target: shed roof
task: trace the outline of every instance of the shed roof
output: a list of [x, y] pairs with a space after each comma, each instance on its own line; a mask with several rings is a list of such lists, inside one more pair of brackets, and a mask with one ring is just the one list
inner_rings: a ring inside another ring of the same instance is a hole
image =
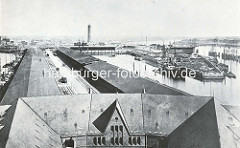
[[133, 73], [124, 69], [118, 68], [120, 67], [115, 66], [103, 61], [99, 61], [85, 66], [85, 68], [95, 73], [101, 74], [99, 73], [104, 70], [105, 71], [111, 75], [105, 76], [98, 75], [100, 76], [100, 77], [117, 88], [121, 90], [125, 93], [141, 93], [143, 89], [144, 87], [147, 94], [159, 94], [178, 95], [190, 95], [190, 94], [168, 86], [149, 79], [144, 78], [137, 76], [139, 77], [133, 77], [134, 75]]
[[80, 52], [75, 51], [68, 49], [70, 48], [61, 47], [57, 50], [60, 52], [70, 57], [74, 60], [80, 63], [81, 64], [85, 65], [90, 64], [94, 62], [101, 60], [90, 55], [86, 55]]

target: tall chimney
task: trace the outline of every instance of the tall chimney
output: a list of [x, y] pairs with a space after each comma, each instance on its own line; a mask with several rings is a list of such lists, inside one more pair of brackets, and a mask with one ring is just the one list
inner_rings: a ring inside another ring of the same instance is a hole
[[87, 42], [89, 43], [91, 40], [91, 25], [89, 23], [88, 28], [88, 38]]

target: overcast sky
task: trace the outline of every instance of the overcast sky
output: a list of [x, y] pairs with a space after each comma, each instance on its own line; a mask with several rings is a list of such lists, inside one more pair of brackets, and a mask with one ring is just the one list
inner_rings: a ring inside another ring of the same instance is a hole
[[151, 0], [69, 0], [1, 0], [1, 15], [0, 30], [1, 35], [55, 35], [86, 36], [87, 32], [87, 25], [91, 23], [93, 36], [115, 37], [129, 37], [158, 36], [162, 37], [167, 36], [178, 37], [201, 36], [240, 36], [240, 0]]

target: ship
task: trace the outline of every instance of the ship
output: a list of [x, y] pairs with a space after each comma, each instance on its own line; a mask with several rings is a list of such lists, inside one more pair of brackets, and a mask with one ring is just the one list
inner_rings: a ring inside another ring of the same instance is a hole
[[171, 65], [164, 65], [158, 69], [159, 73], [165, 76], [170, 77], [177, 80], [178, 79], [185, 80], [186, 75], [187, 77], [187, 72], [186, 68], [182, 67], [178, 67]]
[[216, 57], [218, 56], [217, 52], [215, 51], [213, 47], [212, 47], [210, 51], [208, 53], [209, 56]]

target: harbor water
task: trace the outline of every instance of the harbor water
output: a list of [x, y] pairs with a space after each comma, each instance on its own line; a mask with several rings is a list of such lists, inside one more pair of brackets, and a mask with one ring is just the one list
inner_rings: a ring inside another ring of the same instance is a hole
[[[236, 79], [227, 77], [222, 81], [210, 81], [206, 82], [197, 80], [192, 78], [186, 77], [185, 81], [183, 80], [175, 80], [154, 72], [153, 71], [158, 68], [152, 66], [148, 64], [144, 61], [136, 61], [133, 56], [127, 55], [118, 55], [114, 57], [104, 56], [94, 56], [100, 59], [108, 62], [121, 68], [131, 71], [138, 72], [143, 77], [147, 77], [151, 79], [170, 86], [195, 95], [208, 96], [213, 96], [224, 104], [236, 105], [240, 105], [240, 90], [239, 92], [240, 84], [240, 63], [235, 61], [225, 60], [221, 59], [221, 57], [218, 58], [219, 61], [228, 65], [230, 70], [236, 75]], [[195, 48], [199, 50], [199, 54], [206, 56], [208, 55], [208, 52], [213, 48], [210, 46], [201, 46]], [[236, 53], [237, 50], [239, 55], [240, 49], [234, 48], [226, 48], [225, 51]], [[215, 47], [216, 52], [222, 53], [224, 48], [222, 47]]]

